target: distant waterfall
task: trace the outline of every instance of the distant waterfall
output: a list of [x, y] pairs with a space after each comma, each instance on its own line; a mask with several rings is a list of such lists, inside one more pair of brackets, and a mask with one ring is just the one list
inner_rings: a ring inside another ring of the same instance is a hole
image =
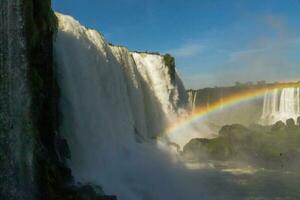
[[197, 92], [196, 90], [194, 91], [188, 91], [188, 97], [189, 107], [192, 113], [194, 112], [197, 106], [196, 104], [197, 100]]
[[264, 124], [272, 124], [280, 120], [284, 121], [292, 117], [295, 121], [299, 115], [300, 117], [300, 88], [285, 88], [281, 90], [277, 89], [270, 91], [266, 92], [264, 97], [263, 110], [261, 118], [261, 122]]
[[196, 106], [197, 94], [197, 90], [194, 95], [192, 106], [192, 110], [194, 113]]
[[18, 0], [1, 0], [0, 5], [0, 83], [0, 199], [11, 200], [26, 200], [30, 199], [34, 196], [33, 187], [33, 132], [30, 120], [30, 105], [31, 99], [28, 87], [28, 66], [26, 58], [26, 48], [24, 30], [24, 12], [23, 5], [24, 1]]

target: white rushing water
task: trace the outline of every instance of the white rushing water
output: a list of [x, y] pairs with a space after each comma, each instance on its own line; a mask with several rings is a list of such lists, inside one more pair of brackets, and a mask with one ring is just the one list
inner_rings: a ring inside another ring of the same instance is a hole
[[269, 125], [281, 120], [285, 122], [287, 119], [292, 118], [295, 120], [300, 116], [300, 88], [285, 88], [281, 90], [277, 89], [270, 91], [266, 91], [264, 98], [263, 110], [261, 118], [261, 123]]
[[57, 14], [59, 19], [59, 29], [55, 42], [55, 52], [59, 85], [61, 89], [61, 101], [60, 106], [63, 120], [59, 131], [68, 139], [72, 156], [69, 164], [77, 181], [97, 183], [101, 185], [108, 194], [116, 194], [120, 200], [150, 199], [184, 199], [180, 191], [183, 190], [182, 184], [176, 181], [175, 168], [183, 169], [180, 164], [174, 165], [177, 157], [171, 153], [162, 142], [154, 143], [150, 138], [160, 136], [169, 123], [176, 119], [184, 111], [187, 104], [187, 98], [184, 87], [177, 75], [175, 81], [171, 80], [167, 67], [164, 62], [163, 56], [144, 53], [131, 53], [126, 48], [109, 46], [101, 34], [94, 30], [86, 29], [71, 17]]

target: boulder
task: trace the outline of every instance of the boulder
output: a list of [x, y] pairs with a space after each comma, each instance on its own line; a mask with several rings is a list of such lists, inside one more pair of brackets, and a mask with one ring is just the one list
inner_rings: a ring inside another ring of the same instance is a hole
[[271, 130], [274, 131], [281, 131], [285, 129], [285, 125], [284, 122], [280, 121], [278, 121], [272, 126]]
[[292, 129], [296, 128], [295, 120], [293, 118], [289, 118], [291, 119], [286, 120], [286, 126], [288, 129]]

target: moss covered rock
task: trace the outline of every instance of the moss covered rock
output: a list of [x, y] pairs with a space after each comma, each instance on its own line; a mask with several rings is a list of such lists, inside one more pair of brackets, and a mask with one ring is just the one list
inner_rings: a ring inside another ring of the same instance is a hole
[[296, 167], [295, 163], [300, 159], [300, 128], [295, 126], [293, 123], [286, 125], [278, 122], [272, 128], [264, 127], [266, 128], [246, 127], [238, 124], [225, 126], [219, 131], [219, 137], [212, 139], [192, 139], [184, 148], [183, 155], [188, 156], [187, 157], [204, 161], [210, 160], [223, 161], [235, 161], [271, 168], [291, 168]]

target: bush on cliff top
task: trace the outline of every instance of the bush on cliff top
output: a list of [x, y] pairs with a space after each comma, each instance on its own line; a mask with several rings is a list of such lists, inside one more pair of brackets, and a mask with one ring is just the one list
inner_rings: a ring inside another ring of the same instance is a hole
[[174, 57], [173, 57], [169, 54], [165, 54], [164, 56], [164, 60], [165, 64], [168, 68], [169, 70], [169, 74], [171, 78], [172, 83], [174, 83], [175, 79], [176, 72], [175, 69], [175, 61]]

